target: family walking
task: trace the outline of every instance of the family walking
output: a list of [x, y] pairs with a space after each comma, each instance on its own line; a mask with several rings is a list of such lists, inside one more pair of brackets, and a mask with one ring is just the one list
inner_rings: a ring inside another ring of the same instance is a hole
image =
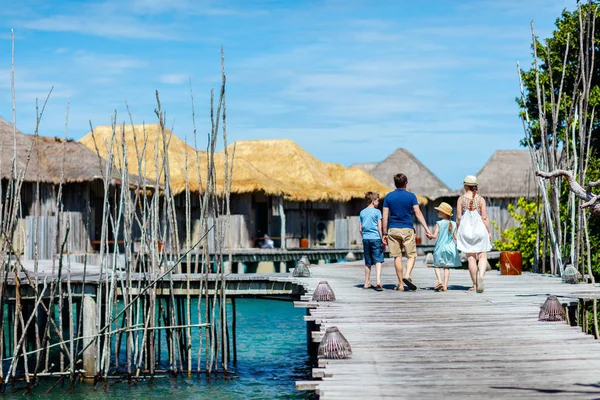
[[[359, 225], [363, 240], [365, 268], [365, 289], [371, 288], [370, 277], [371, 267], [376, 266], [376, 290], [383, 290], [381, 282], [381, 270], [384, 259], [383, 245], [388, 245], [390, 254], [394, 259], [394, 265], [399, 284], [393, 290], [404, 291], [406, 285], [409, 290], [416, 290], [417, 286], [412, 282], [411, 275], [417, 256], [416, 238], [413, 222], [413, 215], [423, 227], [428, 238], [436, 240], [434, 251], [434, 267], [438, 282], [434, 290], [447, 291], [450, 272], [450, 268], [462, 266], [458, 251], [463, 251], [467, 255], [468, 266], [473, 285], [470, 289], [482, 293], [484, 289], [484, 277], [487, 267], [487, 252], [491, 250], [491, 233], [485, 199], [477, 193], [478, 183], [475, 176], [468, 176], [463, 180], [464, 192], [458, 199], [456, 209], [456, 222], [452, 221], [453, 209], [451, 205], [443, 202], [437, 208], [439, 219], [432, 234], [419, 207], [416, 195], [406, 190], [408, 182], [407, 176], [400, 173], [393, 177], [396, 189], [384, 197], [382, 213], [379, 209], [379, 197], [377, 193], [370, 192], [366, 193], [367, 208], [361, 211]], [[403, 265], [402, 256], [403, 250], [407, 260], [405, 271]]]

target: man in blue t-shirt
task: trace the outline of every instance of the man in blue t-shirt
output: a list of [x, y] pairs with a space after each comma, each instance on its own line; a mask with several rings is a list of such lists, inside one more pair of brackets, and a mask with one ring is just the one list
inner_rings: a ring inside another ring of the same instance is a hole
[[[408, 179], [405, 174], [399, 173], [394, 176], [394, 181], [396, 190], [386, 195], [383, 204], [383, 243], [388, 244], [391, 256], [394, 257], [394, 264], [399, 283], [394, 290], [404, 291], [404, 282], [410, 290], [416, 290], [417, 288], [412, 282], [410, 276], [415, 264], [417, 254], [415, 234], [413, 222], [413, 213], [424, 228], [428, 238], [432, 235], [419, 207], [416, 195], [406, 190]], [[406, 274], [404, 274], [402, 260], [402, 251], [403, 247], [406, 254], [407, 259], [407, 265]]]

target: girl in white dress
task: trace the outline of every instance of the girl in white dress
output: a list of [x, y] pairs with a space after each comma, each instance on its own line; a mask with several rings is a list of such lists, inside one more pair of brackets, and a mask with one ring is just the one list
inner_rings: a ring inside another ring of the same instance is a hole
[[469, 290], [477, 290], [478, 293], [482, 293], [484, 289], [483, 279], [488, 265], [486, 252], [491, 251], [491, 231], [487, 211], [485, 199], [477, 193], [478, 182], [476, 176], [468, 176], [464, 179], [464, 183], [465, 194], [459, 197], [457, 204], [457, 249], [467, 254], [468, 265], [473, 285]]

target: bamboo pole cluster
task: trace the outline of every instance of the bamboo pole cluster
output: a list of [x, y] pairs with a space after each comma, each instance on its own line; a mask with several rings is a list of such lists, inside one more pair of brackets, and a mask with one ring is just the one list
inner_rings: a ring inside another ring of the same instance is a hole
[[[542, 71], [538, 63], [540, 53], [533, 23], [531, 27], [534, 62], [535, 86], [537, 101], [538, 118], [535, 122], [524, 108], [522, 119], [526, 140], [535, 169], [542, 210], [538, 217], [539, 224], [534, 270], [545, 272], [546, 258], [550, 259], [550, 273], [562, 275], [568, 263], [579, 270], [581, 274], [586, 274], [593, 280], [591, 265], [590, 242], [586, 209], [590, 209], [592, 214], [600, 215], [600, 204], [598, 197], [591, 193], [591, 188], [600, 185], [596, 182], [586, 184], [590, 155], [590, 147], [595, 118], [595, 108], [589, 103], [595, 69], [595, 52], [594, 37], [597, 8], [590, 2], [586, 5], [579, 4], [579, 37], [573, 44], [573, 37], [567, 36], [560, 77], [554, 77], [550, 47], [545, 49], [548, 78], [546, 83], [541, 78]], [[573, 47], [578, 50], [573, 87], [566, 87], [567, 68]], [[561, 204], [563, 177], [571, 191], [566, 205]], [[526, 105], [526, 95], [521, 73], [518, 65], [522, 103]], [[565, 206], [569, 211], [569, 218], [561, 218], [561, 210]], [[536, 129], [539, 133], [539, 144], [534, 140]], [[539, 253], [542, 254], [540, 267]], [[563, 114], [565, 123], [561, 124]]]
[[[108, 379], [117, 376], [132, 380], [156, 376], [159, 372], [180, 375], [227, 373], [229, 369], [229, 328], [224, 267], [226, 260], [224, 244], [230, 216], [230, 193], [234, 154], [227, 153], [227, 143], [224, 54], [221, 49], [222, 81], [216, 104], [212, 90], [207, 165], [201, 165], [198, 153], [186, 155], [186, 179], [183, 239], [179, 237], [181, 219], [172, 190], [169, 167], [169, 136], [166, 127], [166, 114], [156, 91], [156, 114], [162, 137], [151, 146], [146, 130], [137, 131], [127, 104], [129, 121], [133, 129], [138, 175], [131, 174], [127, 155], [129, 151], [124, 137], [125, 123], [118, 124], [116, 111], [112, 118], [112, 136], [103, 145], [110, 150], [102, 159], [91, 122], [92, 134], [102, 172], [102, 209], [99, 253], [94, 259], [86, 253], [83, 257], [83, 275], [74, 276], [68, 240], [71, 227], [63, 218], [64, 164], [68, 162], [63, 149], [60, 181], [56, 186], [55, 252], [50, 271], [40, 268], [38, 234], [40, 213], [40, 187], [39, 170], [34, 199], [33, 268], [28, 268], [14, 247], [15, 231], [22, 214], [22, 187], [28, 165], [20, 166], [17, 162], [15, 126], [11, 169], [0, 188], [1, 207], [0, 278], [0, 317], [0, 359], [5, 361], [0, 373], [3, 389], [23, 378], [29, 391], [35, 386], [38, 378], [50, 375], [69, 382], [71, 391], [81, 377], [91, 377], [107, 386]], [[218, 189], [214, 155], [219, 144], [226, 148], [224, 185]], [[38, 113], [33, 143], [26, 158], [39, 157], [38, 133], [47, 98]], [[197, 140], [193, 93], [190, 88], [195, 149]], [[86, 199], [87, 231], [91, 230], [90, 196]], [[190, 187], [195, 178], [202, 190], [192, 194]], [[193, 222], [199, 222], [200, 232], [192, 238]], [[186, 291], [177, 290], [175, 281], [180, 282], [183, 276]], [[13, 78], [13, 126], [16, 121]], [[154, 156], [153, 168], [143, 161]], [[68, 134], [68, 104], [64, 138]], [[187, 166], [187, 156], [196, 161]], [[12, 72], [14, 78], [14, 36]], [[192, 284], [197, 289], [192, 297]]]

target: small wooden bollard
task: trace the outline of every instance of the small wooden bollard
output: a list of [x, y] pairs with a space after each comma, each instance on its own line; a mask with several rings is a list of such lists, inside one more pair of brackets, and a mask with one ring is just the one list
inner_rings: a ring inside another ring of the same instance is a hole
[[321, 281], [318, 285], [313, 294], [312, 301], [335, 301], [336, 299], [334, 292], [330, 286], [327, 281]]
[[546, 301], [544, 303], [540, 308], [540, 312], [538, 316], [538, 320], [546, 322], [561, 321], [565, 321], [566, 317], [565, 311], [562, 305], [559, 301], [556, 296], [551, 295], [547, 297]]
[[318, 348], [318, 357], [326, 359], [341, 359], [349, 357], [352, 353], [351, 347], [347, 340], [338, 329], [338, 328], [334, 326], [326, 329], [326, 332], [321, 341]]

